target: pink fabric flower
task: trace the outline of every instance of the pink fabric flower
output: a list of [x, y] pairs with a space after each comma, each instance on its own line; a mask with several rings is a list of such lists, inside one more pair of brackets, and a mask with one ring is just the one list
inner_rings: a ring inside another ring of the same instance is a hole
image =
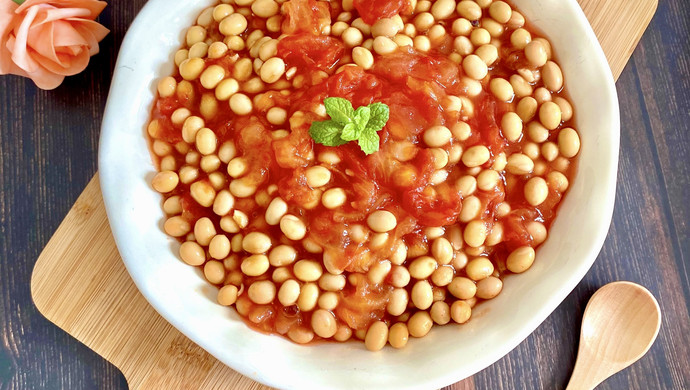
[[60, 85], [66, 76], [77, 74], [85, 69], [91, 56], [99, 52], [99, 43], [110, 31], [94, 20], [107, 5], [105, 1], [89, 0], [27, 0], [20, 6], [10, 0], [0, 0], [0, 74], [14, 74], [31, 78], [38, 87], [46, 90], [53, 89]]

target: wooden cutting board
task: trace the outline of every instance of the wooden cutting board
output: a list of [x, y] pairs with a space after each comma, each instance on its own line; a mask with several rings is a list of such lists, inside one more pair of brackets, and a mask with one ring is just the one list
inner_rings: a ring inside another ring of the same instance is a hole
[[[265, 389], [266, 387], [230, 369], [188, 339], [163, 319], [147, 302], [134, 285], [120, 258], [108, 224], [97, 175], [95, 175], [78, 199], [37, 260], [31, 280], [31, 292], [36, 306], [44, 316], [115, 365], [122, 371], [131, 389], [206, 389], [219, 388], [242, 389]], [[615, 77], [619, 76], [656, 10], [657, 0], [579, 0], [601, 43]], [[474, 388], [473, 381], [469, 378], [452, 386], [456, 390]]]

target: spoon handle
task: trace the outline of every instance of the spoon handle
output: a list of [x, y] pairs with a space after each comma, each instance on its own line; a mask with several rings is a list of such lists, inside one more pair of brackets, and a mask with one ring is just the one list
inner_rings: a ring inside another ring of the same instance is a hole
[[597, 367], [594, 367], [590, 364], [584, 363], [582, 359], [578, 359], [568, 384], [565, 390], [592, 390], [606, 378], [599, 378], [595, 371]]
[[566, 390], [593, 390], [602, 382], [615, 373], [628, 366], [629, 364], [621, 364], [609, 361], [602, 361], [596, 358], [596, 354], [592, 352], [592, 345], [588, 345], [585, 341], [581, 340], [574, 369]]

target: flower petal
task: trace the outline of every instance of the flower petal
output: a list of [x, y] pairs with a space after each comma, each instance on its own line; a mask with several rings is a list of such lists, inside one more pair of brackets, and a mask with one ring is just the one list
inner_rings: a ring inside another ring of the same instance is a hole
[[12, 48], [8, 49], [12, 52], [12, 59], [15, 64], [29, 73], [35, 72], [38, 65], [29, 55], [27, 51], [29, 29], [35, 17], [38, 12], [38, 8], [30, 8], [20, 25], [15, 31], [16, 37]]
[[107, 3], [103, 1], [89, 0], [27, 0], [15, 11], [19, 13], [23, 12], [33, 6], [45, 4], [51, 5], [57, 8], [82, 8], [88, 10], [90, 19], [95, 19], [107, 5]]
[[59, 75], [68, 76], [76, 74], [84, 70], [88, 64], [90, 57], [88, 51], [83, 50], [76, 55], [58, 53], [59, 63], [53, 61], [37, 54], [34, 55], [34, 59], [43, 67], [48, 71]]
[[[111, 31], [107, 28], [95, 21], [81, 19], [77, 21], [79, 21], [79, 25], [84, 27], [90, 30], [94, 35], [97, 40], [100, 41]], [[76, 20], [70, 20], [72, 22], [76, 22]]]
[[11, 1], [2, 1], [0, 4], [0, 74], [16, 73], [12, 69], [18, 69], [11, 59], [11, 52], [7, 47], [7, 43], [11, 36], [12, 31], [17, 23], [15, 19], [15, 11], [18, 7], [18, 5]]
[[29, 30], [27, 38], [27, 46], [43, 56], [51, 59], [54, 61], [58, 61], [58, 59], [54, 49], [53, 40], [53, 25], [51, 24], [38, 25], [40, 26], [33, 25]]
[[[0, 63], [4, 67], [0, 70], [0, 74], [13, 74], [25, 77], [29, 77], [28, 76], [27, 72], [17, 66], [11, 59], [11, 54], [8, 54], [8, 61], [5, 63]], [[8, 49], [13, 46], [15, 41], [14, 37], [10, 37], [10, 38], [3, 49], [9, 53], [12, 52]]]
[[45, 90], [51, 90], [57, 88], [63, 81], [65, 76], [52, 73], [43, 68], [38, 67], [36, 71], [32, 72], [26, 74], [26, 76], [31, 78], [38, 87]]
[[79, 8], [66, 8], [62, 9], [54, 8], [43, 7], [42, 11], [37, 19], [33, 25], [48, 23], [60, 20], [68, 19], [73, 18], [84, 19], [89, 20], [90, 13], [88, 10]]
[[[89, 51], [92, 56], [99, 52], [99, 43], [109, 32], [109, 30], [94, 21], [89, 23], [81, 23], [73, 25], [73, 26], [88, 42]], [[93, 23], [93, 25], [89, 24]]]
[[89, 54], [92, 56], [99, 52], [99, 41], [96, 37], [92, 32], [92, 31], [79, 24], [73, 26], [79, 33], [87, 42], [87, 46], [89, 50]]
[[88, 45], [88, 41], [80, 35], [79, 30], [78, 32], [70, 22], [59, 20], [52, 23], [54, 27], [53, 34], [53, 43], [55, 47], [72, 46], [77, 45], [82, 46]]

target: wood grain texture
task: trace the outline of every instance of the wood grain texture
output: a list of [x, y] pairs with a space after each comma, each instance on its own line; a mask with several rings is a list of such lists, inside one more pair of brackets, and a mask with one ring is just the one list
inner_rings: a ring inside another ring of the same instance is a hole
[[[467, 381], [449, 387], [455, 389], [544, 389], [563, 388], [574, 362], [580, 319], [587, 300], [596, 288], [612, 280], [627, 279], [646, 285], [658, 297], [664, 315], [660, 337], [649, 354], [629, 369], [607, 380], [600, 389], [690, 389], [690, 339], [688, 264], [690, 249], [687, 224], [690, 218], [687, 202], [690, 138], [688, 118], [690, 111], [690, 36], [688, 28], [690, 5], [686, 0], [663, 0], [647, 34], [617, 84], [621, 102], [622, 136], [618, 194], [612, 229], [596, 264], [575, 291], [526, 341], [504, 358]], [[0, 210], [0, 389], [126, 389], [124, 377], [112, 366], [44, 319], [33, 307], [29, 293], [29, 276], [36, 257], [95, 171], [97, 135], [111, 72], [124, 31], [145, 0], [111, 2], [100, 19], [113, 30], [85, 73], [70, 78], [58, 89], [49, 93], [37, 91], [30, 82], [13, 76], [0, 77]], [[637, 2], [627, 2], [625, 6], [635, 6]]]
[[596, 291], [590, 299], [584, 312], [576, 363], [566, 390], [591, 390], [604, 380], [639, 360], [648, 350], [656, 339], [661, 323], [661, 314], [659, 305], [653, 295], [644, 287], [628, 281], [618, 281], [607, 284]]
[[580, 5], [591, 24], [599, 40], [616, 79], [619, 76], [632, 54], [639, 40], [639, 36], [634, 32], [644, 31], [651, 20], [656, 10], [658, 0], [648, 1], [623, 1], [617, 2], [613, 1], [579, 0]]

